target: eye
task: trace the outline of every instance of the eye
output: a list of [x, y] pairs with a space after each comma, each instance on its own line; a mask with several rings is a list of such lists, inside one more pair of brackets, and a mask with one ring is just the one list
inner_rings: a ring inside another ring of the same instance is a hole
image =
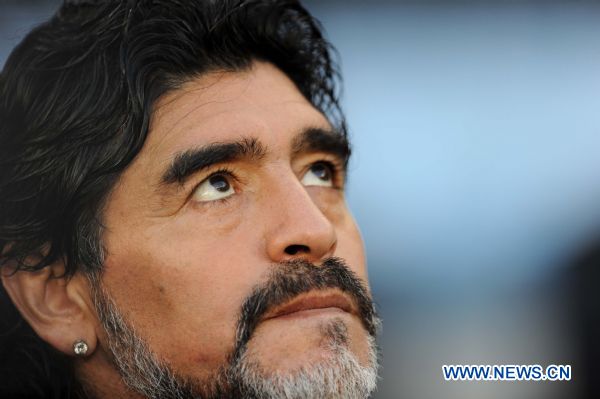
[[218, 172], [212, 175], [199, 184], [194, 191], [193, 196], [194, 199], [199, 202], [205, 202], [214, 201], [226, 198], [236, 193], [230, 181], [231, 177], [226, 173], [222, 172]]
[[306, 186], [312, 186], [333, 187], [334, 183], [333, 180], [334, 174], [334, 170], [333, 166], [326, 162], [317, 162], [310, 166], [309, 170], [305, 173], [301, 180], [302, 183]]

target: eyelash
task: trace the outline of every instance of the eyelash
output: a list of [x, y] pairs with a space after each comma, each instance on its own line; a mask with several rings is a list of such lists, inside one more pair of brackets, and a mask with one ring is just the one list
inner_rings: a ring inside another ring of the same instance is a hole
[[334, 161], [327, 159], [322, 159], [313, 162], [309, 165], [306, 171], [310, 170], [310, 168], [316, 164], [322, 164], [327, 165], [330, 169], [332, 173], [332, 180], [333, 188], [342, 190], [344, 186], [344, 182], [340, 180], [342, 176], [344, 169], [339, 161]]
[[[232, 170], [225, 168], [220, 168], [207, 176], [198, 183], [194, 185], [190, 192], [188, 196], [189, 201], [201, 184], [213, 177], [217, 175], [222, 175], [226, 176], [231, 179], [232, 185], [235, 191], [235, 183], [239, 181]], [[223, 198], [211, 201], [204, 202], [202, 203], [198, 202], [198, 204], [202, 204], [204, 206], [217, 205], [226, 203], [227, 201], [231, 199], [231, 195]]]

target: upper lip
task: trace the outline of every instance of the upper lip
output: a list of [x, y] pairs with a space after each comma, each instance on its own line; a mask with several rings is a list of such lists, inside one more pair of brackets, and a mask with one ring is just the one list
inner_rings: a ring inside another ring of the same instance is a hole
[[356, 308], [352, 300], [346, 295], [339, 291], [312, 291], [307, 293], [299, 295], [282, 305], [276, 307], [267, 313], [263, 319], [264, 320], [270, 319], [287, 315], [293, 313], [306, 310], [329, 308], [338, 308], [348, 313], [357, 314]]

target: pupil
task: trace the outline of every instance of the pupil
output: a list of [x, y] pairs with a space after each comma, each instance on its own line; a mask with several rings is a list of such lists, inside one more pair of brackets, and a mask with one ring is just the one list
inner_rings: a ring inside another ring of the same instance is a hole
[[328, 168], [323, 164], [317, 164], [312, 167], [312, 169], [313, 173], [320, 179], [325, 181], [330, 179], [330, 173]]
[[230, 186], [227, 180], [222, 176], [214, 176], [210, 178], [210, 183], [217, 191], [224, 192], [228, 191]]

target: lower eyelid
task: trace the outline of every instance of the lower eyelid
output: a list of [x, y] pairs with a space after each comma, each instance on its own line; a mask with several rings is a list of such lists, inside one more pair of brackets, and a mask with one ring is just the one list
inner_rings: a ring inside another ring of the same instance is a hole
[[199, 207], [203, 208], [212, 207], [218, 207], [226, 205], [229, 202], [238, 194], [236, 193], [226, 197], [214, 200], [208, 201], [193, 201], [195, 200], [190, 201], [190, 205], [194, 207]]

